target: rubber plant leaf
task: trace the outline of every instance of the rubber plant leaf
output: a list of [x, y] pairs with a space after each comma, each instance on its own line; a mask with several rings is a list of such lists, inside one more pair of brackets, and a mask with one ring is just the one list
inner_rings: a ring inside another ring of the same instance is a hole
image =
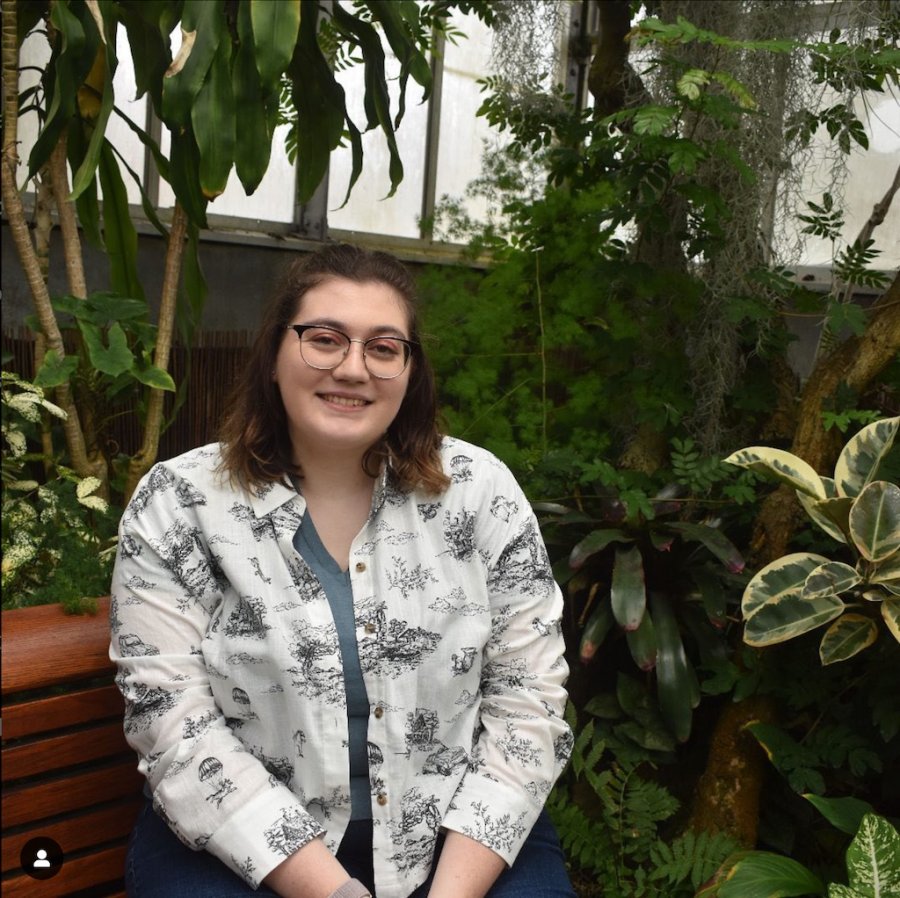
[[824, 477], [820, 478], [826, 491], [827, 498], [823, 500], [815, 498], [804, 492], [797, 490], [795, 493], [802, 506], [813, 522], [834, 539], [842, 543], [847, 543], [849, 511], [852, 504], [847, 498], [838, 496], [833, 478]]
[[824, 635], [820, 644], [819, 653], [822, 666], [846, 660], [873, 644], [878, 636], [878, 630], [874, 621], [866, 616], [854, 613], [846, 613], [833, 622]]
[[855, 568], [841, 562], [829, 561], [812, 570], [806, 580], [801, 591], [802, 599], [813, 599], [825, 596], [838, 595], [847, 591], [862, 582], [862, 578]]
[[896, 640], [900, 643], [900, 597], [893, 597], [884, 600], [881, 606], [881, 614], [889, 631]]
[[847, 442], [838, 459], [835, 469], [835, 482], [838, 495], [853, 497], [858, 496], [867, 485], [875, 479], [880, 464], [891, 448], [900, 427], [900, 416], [881, 420], [868, 425]]
[[765, 606], [778, 603], [788, 596], [800, 592], [810, 574], [821, 565], [828, 563], [829, 559], [812, 553], [793, 553], [777, 559], [764, 567], [754, 575], [746, 587], [742, 599], [741, 609], [744, 619], [748, 620]]
[[850, 512], [850, 532], [854, 543], [862, 556], [868, 560], [877, 563], [886, 560], [900, 549], [900, 487], [886, 481], [875, 481], [868, 484], [857, 497]]
[[827, 499], [825, 488], [820, 477], [810, 465], [798, 457], [786, 451], [767, 447], [747, 447], [736, 452], [724, 459], [726, 463], [753, 470], [764, 475], [787, 484], [798, 490], [816, 498]]

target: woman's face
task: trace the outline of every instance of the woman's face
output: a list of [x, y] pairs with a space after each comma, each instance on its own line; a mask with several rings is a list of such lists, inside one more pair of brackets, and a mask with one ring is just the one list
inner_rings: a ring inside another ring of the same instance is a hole
[[[398, 413], [407, 389], [413, 360], [402, 373], [393, 379], [380, 379], [369, 373], [364, 360], [362, 343], [352, 342], [345, 358], [330, 371], [310, 367], [301, 355], [299, 338], [296, 332], [286, 329], [276, 360], [274, 376], [285, 408], [296, 462], [319, 453], [331, 458], [338, 454], [361, 456], [381, 438]], [[361, 283], [333, 276], [304, 294], [290, 323], [323, 325], [340, 331], [355, 341], [385, 335], [410, 339], [407, 309], [402, 298], [388, 285], [375, 281]]]

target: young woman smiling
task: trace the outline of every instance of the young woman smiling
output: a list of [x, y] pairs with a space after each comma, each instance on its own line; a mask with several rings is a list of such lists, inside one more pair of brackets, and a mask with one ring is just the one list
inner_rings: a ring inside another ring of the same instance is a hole
[[125, 730], [147, 778], [148, 802], [132, 836], [126, 877], [131, 898], [233, 898], [254, 894], [301, 898], [573, 898], [559, 846], [542, 806], [571, 749], [571, 734], [562, 717], [566, 671], [559, 622], [562, 603], [531, 508], [506, 467], [486, 451], [439, 433], [434, 381], [421, 345], [412, 277], [396, 258], [336, 244], [292, 264], [267, 313], [226, 415], [221, 441], [156, 466], [142, 482], [122, 519], [111, 610], [112, 650], [126, 704]]

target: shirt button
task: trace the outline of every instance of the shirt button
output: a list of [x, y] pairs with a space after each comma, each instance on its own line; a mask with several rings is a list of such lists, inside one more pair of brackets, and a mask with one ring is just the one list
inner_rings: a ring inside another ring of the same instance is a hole
[[376, 719], [381, 719], [384, 714], [384, 710], [382, 706], [377, 706], [374, 710], [374, 715]]
[[376, 798], [377, 802], [380, 806], [384, 806], [387, 804], [388, 800], [386, 793], [382, 792], [377, 794]]
[[372, 622], [368, 622], [364, 625], [364, 629], [367, 634], [372, 634], [376, 632], [376, 625]]
[[364, 572], [366, 569], [366, 564], [363, 562], [357, 562], [355, 566], [355, 570], [360, 573]]

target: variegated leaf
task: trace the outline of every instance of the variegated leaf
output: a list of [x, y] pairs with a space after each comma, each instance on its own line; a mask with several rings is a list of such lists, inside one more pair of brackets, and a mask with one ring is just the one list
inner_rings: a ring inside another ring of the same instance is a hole
[[900, 597], [885, 599], [881, 606], [881, 613], [887, 627], [895, 639], [900, 643]]
[[102, 485], [100, 480], [98, 478], [90, 476], [91, 477], [86, 477], [79, 481], [76, 488], [76, 494], [78, 499], [81, 499], [96, 491]]
[[788, 484], [798, 490], [816, 498], [825, 499], [827, 495], [822, 479], [810, 465], [798, 457], [786, 451], [767, 447], [747, 447], [732, 454], [723, 461], [727, 463], [750, 469]]
[[900, 842], [900, 834], [887, 820], [874, 814], [866, 814], [863, 818], [860, 828], [847, 851], [847, 870], [850, 887], [857, 893], [875, 898], [896, 898], [900, 893]]
[[900, 549], [900, 487], [886, 481], [874, 481], [866, 486], [856, 499], [850, 513], [850, 534], [860, 553], [868, 560], [878, 562], [888, 558]]
[[878, 563], [866, 578], [868, 583], [879, 586], [895, 595], [900, 595], [900, 550]]
[[777, 603], [789, 596], [799, 596], [808, 576], [817, 568], [830, 560], [825, 557], [810, 553], [795, 553], [777, 559], [757, 572], [748, 584], [743, 594], [741, 610], [744, 618], [748, 620], [764, 606]]
[[827, 595], [839, 595], [861, 582], [862, 579], [854, 568], [841, 562], [829, 561], [814, 570], [808, 577], [803, 586], [801, 595], [805, 599], [812, 599]]
[[855, 655], [875, 642], [878, 636], [878, 628], [870, 618], [858, 614], [848, 613], [843, 615], [828, 628], [820, 644], [819, 653], [823, 666], [845, 660]]
[[835, 468], [835, 483], [839, 495], [854, 497], [860, 494], [867, 484], [873, 481], [876, 476], [879, 465], [892, 446], [900, 425], [900, 417], [882, 419], [865, 427], [846, 444], [840, 455]]
[[848, 526], [847, 521], [851, 504], [847, 499], [842, 499], [839, 504], [832, 501], [837, 497], [836, 489], [833, 478], [824, 477], [820, 478], [825, 489], [827, 498], [823, 501], [798, 490], [795, 493], [802, 506], [813, 522], [833, 538], [843, 543], [847, 543], [846, 531]]
[[760, 647], [779, 643], [796, 637], [825, 624], [840, 616], [846, 607], [840, 597], [832, 596], [809, 600], [802, 599], [797, 591], [784, 597], [776, 603], [766, 605], [761, 608], [745, 623], [744, 642], [753, 646]]

